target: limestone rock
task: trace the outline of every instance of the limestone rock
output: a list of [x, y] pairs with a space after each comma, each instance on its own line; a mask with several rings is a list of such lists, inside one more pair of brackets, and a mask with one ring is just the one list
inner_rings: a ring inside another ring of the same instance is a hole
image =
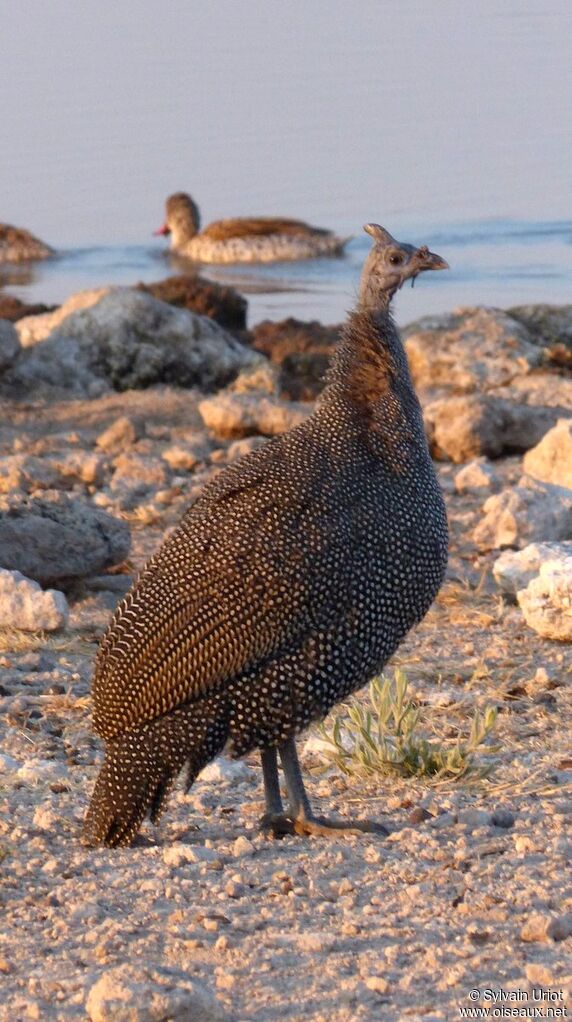
[[520, 322], [527, 328], [532, 340], [541, 347], [545, 359], [558, 365], [572, 365], [572, 305], [566, 305], [558, 306], [546, 304], [536, 304], [514, 307], [508, 310], [508, 315]]
[[449, 459], [457, 463], [481, 456], [496, 458], [503, 454], [526, 450], [535, 445], [556, 422], [560, 413], [558, 409], [542, 406], [531, 406], [510, 401], [492, 394], [469, 394], [462, 396], [440, 398], [429, 403], [424, 409], [425, 428], [433, 455], [441, 459]]
[[17, 333], [13, 325], [6, 320], [0, 320], [0, 373], [12, 364], [16, 358], [20, 349], [20, 345]]
[[29, 578], [47, 585], [99, 573], [105, 568], [123, 561], [129, 552], [130, 534], [128, 524], [88, 504], [54, 491], [47, 491], [44, 497], [24, 499], [17, 497], [4, 497], [0, 502], [0, 566], [21, 572]]
[[21, 345], [25, 348], [30, 347], [44, 340], [52, 334], [67, 317], [80, 310], [86, 309], [95, 304], [105, 295], [109, 293], [110, 287], [87, 290], [73, 294], [60, 306], [51, 312], [27, 316], [18, 320], [16, 328]]
[[533, 543], [518, 551], [510, 550], [505, 550], [493, 564], [493, 574], [498, 584], [505, 593], [516, 598], [517, 591], [526, 588], [533, 578], [538, 576], [542, 564], [554, 560], [559, 561], [564, 558], [572, 557], [572, 542]]
[[311, 414], [311, 408], [307, 405], [295, 402], [286, 402], [278, 398], [269, 396], [265, 393], [248, 392], [236, 394], [226, 391], [200, 402], [198, 408], [204, 422], [218, 437], [231, 439], [259, 435], [270, 436], [282, 433], [302, 423]]
[[496, 387], [505, 386], [515, 377], [527, 373], [542, 362], [542, 357], [538, 347], [534, 345], [526, 327], [501, 310], [484, 307], [460, 308], [449, 314], [425, 317], [405, 328], [403, 333], [407, 355], [414, 380], [418, 388], [443, 387], [456, 393], [484, 392]]
[[114, 461], [115, 470], [111, 482], [111, 488], [116, 489], [122, 486], [142, 486], [146, 489], [163, 487], [167, 485], [170, 479], [170, 471], [168, 465], [163, 459], [134, 452], [120, 454]]
[[247, 366], [239, 372], [234, 381], [229, 385], [228, 390], [234, 393], [262, 392], [273, 395], [279, 395], [279, 384], [278, 371], [268, 359], [260, 357], [259, 362]]
[[168, 1022], [224, 1022], [226, 1015], [214, 997], [205, 986], [178, 969], [156, 966], [151, 968], [127, 963], [105, 971], [91, 989], [86, 1002], [86, 1009], [91, 1022]]
[[139, 432], [134, 422], [126, 416], [122, 416], [117, 419], [105, 430], [98, 436], [96, 441], [98, 448], [107, 453], [114, 454], [118, 454], [129, 448], [135, 443], [139, 436]]
[[103, 484], [107, 467], [107, 459], [100, 455], [89, 451], [78, 450], [66, 452], [62, 455], [56, 455], [49, 463], [60, 475], [62, 482], [73, 484], [79, 482], [88, 486], [99, 487]]
[[542, 637], [555, 640], [572, 642], [572, 545], [568, 544], [571, 550], [567, 555], [561, 552], [540, 565], [538, 576], [532, 579], [527, 587], [517, 592], [517, 599], [528, 625]]
[[524, 475], [517, 486], [505, 490], [488, 498], [483, 507], [484, 517], [474, 531], [473, 537], [476, 544], [481, 550], [498, 549], [505, 547], [522, 547], [532, 542], [572, 539], [572, 490], [540, 482]]
[[482, 493], [490, 491], [498, 480], [493, 467], [487, 458], [482, 457], [473, 460], [464, 466], [455, 474], [454, 481], [455, 488], [458, 493]]
[[172, 306], [136, 290], [117, 288], [109, 291], [93, 304], [61, 319], [48, 337], [23, 354], [10, 372], [9, 382], [21, 387], [42, 385], [90, 395], [112, 388], [119, 390], [143, 388], [163, 381], [180, 386], [198, 386], [205, 390], [227, 385], [243, 367], [260, 363], [262, 357], [241, 344], [212, 320]]
[[525, 454], [523, 465], [525, 472], [537, 479], [572, 489], [572, 417], [567, 419], [559, 419], [556, 425], [546, 433], [540, 442]]
[[0, 493], [9, 493], [15, 491], [22, 491], [26, 493], [65, 486], [65, 481], [60, 471], [48, 461], [31, 456], [17, 454], [0, 458]]
[[54, 590], [43, 591], [37, 583], [25, 577], [19, 571], [11, 571], [0, 568], [0, 627], [7, 627], [29, 632], [44, 631], [54, 631], [65, 627], [69, 616], [69, 608], [64, 594]]

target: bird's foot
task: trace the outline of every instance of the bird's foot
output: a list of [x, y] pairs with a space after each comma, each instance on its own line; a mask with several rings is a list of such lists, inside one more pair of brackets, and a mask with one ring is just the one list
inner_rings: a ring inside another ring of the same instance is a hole
[[285, 814], [271, 813], [267, 813], [260, 819], [259, 826], [260, 832], [271, 838], [280, 839], [287, 835], [291, 835], [296, 834], [294, 820]]
[[387, 836], [389, 832], [383, 825], [371, 820], [330, 820], [324, 817], [304, 814], [294, 818], [285, 814], [267, 814], [260, 820], [260, 830], [269, 837], [278, 838], [290, 835], [332, 837], [338, 834], [353, 835], [369, 833]]
[[295, 834], [329, 837], [335, 836], [336, 834], [353, 835], [364, 833], [369, 833], [387, 836], [389, 832], [383, 825], [371, 820], [331, 820], [325, 817], [304, 814], [299, 816], [293, 821]]

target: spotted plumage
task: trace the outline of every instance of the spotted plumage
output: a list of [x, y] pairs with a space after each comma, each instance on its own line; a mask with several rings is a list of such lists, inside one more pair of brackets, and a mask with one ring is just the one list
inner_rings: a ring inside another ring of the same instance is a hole
[[193, 199], [185, 193], [176, 193], [167, 198], [165, 223], [155, 234], [171, 235], [171, 250], [177, 254], [198, 262], [221, 264], [302, 260], [322, 256], [340, 255], [348, 239], [340, 238], [330, 231], [315, 227], [299, 220], [281, 217], [255, 217], [229, 218], [213, 222], [201, 230], [199, 209]]
[[[88, 843], [129, 844], [147, 812], [157, 820], [176, 776], [186, 764], [188, 784], [225, 745], [238, 757], [255, 748], [280, 750], [294, 807], [300, 791], [292, 777], [293, 737], [377, 673], [412, 626], [424, 616], [441, 584], [446, 564], [447, 532], [444, 505], [427, 447], [420, 408], [413, 389], [401, 340], [389, 313], [390, 298], [404, 280], [447, 265], [431, 252], [400, 245], [367, 225], [377, 242], [364, 269], [359, 307], [349, 317], [315, 413], [299, 427], [273, 439], [214, 478], [150, 562], [116, 612], [98, 653], [93, 683], [94, 727], [106, 741], [106, 753], [83, 831]], [[262, 756], [269, 809], [280, 816], [280, 797], [276, 790], [276, 765]], [[403, 256], [400, 272], [392, 260]]]

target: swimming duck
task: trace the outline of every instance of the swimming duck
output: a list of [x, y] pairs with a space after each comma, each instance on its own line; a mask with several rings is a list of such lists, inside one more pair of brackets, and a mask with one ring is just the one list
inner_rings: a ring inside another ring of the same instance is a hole
[[54, 250], [34, 236], [29, 231], [6, 224], [0, 224], [0, 263], [9, 262], [24, 262], [45, 259], [55, 254]]
[[209, 263], [264, 262], [307, 259], [322, 256], [336, 256], [342, 254], [344, 246], [349, 239], [338, 237], [330, 231], [314, 227], [302, 221], [279, 217], [262, 217], [225, 219], [213, 222], [201, 231], [199, 210], [196, 204], [188, 194], [180, 192], [172, 195], [166, 200], [166, 220], [164, 225], [154, 233], [160, 235], [171, 235], [170, 247], [173, 252], [199, 262]]

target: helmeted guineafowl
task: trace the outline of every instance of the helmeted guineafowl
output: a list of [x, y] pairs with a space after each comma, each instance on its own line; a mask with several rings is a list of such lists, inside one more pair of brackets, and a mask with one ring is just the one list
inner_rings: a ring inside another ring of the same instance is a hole
[[[271, 440], [215, 477], [146, 567], [116, 611], [98, 652], [93, 683], [94, 728], [106, 742], [106, 754], [86, 818], [83, 838], [89, 844], [126, 845], [133, 840], [147, 812], [156, 821], [179, 771], [186, 765], [188, 785], [225, 746], [237, 757], [255, 748], [261, 749], [267, 812], [264, 821], [267, 829], [317, 833], [341, 829], [376, 829], [367, 821], [333, 823], [313, 816], [302, 781], [293, 737], [380, 671], [409, 629], [424, 616], [442, 583], [447, 559], [446, 515], [400, 337], [389, 313], [390, 299], [403, 283], [424, 271], [447, 268], [445, 261], [427, 249], [399, 243], [377, 224], [364, 227], [375, 241], [363, 271], [358, 308], [350, 314], [314, 414], [300, 426]], [[281, 758], [289, 799], [289, 814], [284, 814], [278, 782], [277, 752]]]

